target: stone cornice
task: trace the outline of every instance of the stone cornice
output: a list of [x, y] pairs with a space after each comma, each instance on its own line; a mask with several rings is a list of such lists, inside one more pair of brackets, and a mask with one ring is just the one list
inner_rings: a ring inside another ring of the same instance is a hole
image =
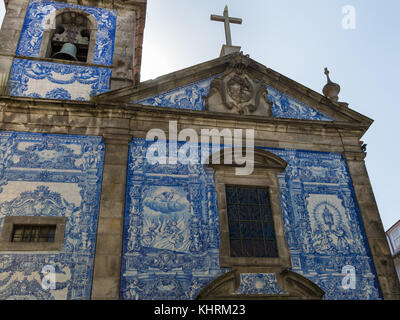
[[344, 158], [345, 158], [350, 161], [364, 161], [364, 160], [366, 157], [367, 153], [365, 152], [346, 152], [348, 151], [344, 152], [343, 153]]
[[61, 64], [73, 65], [80, 66], [89, 67], [106, 68], [111, 69], [114, 67], [111, 65], [104, 65], [85, 62], [77, 61], [73, 61], [63, 60], [51, 58], [36, 57], [32, 57], [13, 55], [9, 55], [0, 53], [0, 56], [8, 56], [12, 57], [16, 59], [31, 60], [41, 62], [47, 62]]
[[[110, 9], [133, 9], [146, 7], [147, 1], [148, 0], [68, 0], [62, 2], [66, 2], [85, 6], [98, 7]], [[5, 0], [6, 4], [9, 0]]]
[[330, 121], [318, 121], [306, 120], [263, 117], [257, 116], [220, 113], [209, 113], [205, 111], [200, 111], [149, 106], [140, 105], [138, 104], [104, 102], [106, 103], [41, 99], [1, 96], [0, 99], [0, 113], [5, 112], [21, 113], [25, 114], [38, 113], [42, 113], [60, 115], [66, 115], [76, 117], [94, 117], [121, 118], [132, 119], [139, 115], [150, 117], [173, 118], [201, 118], [205, 121], [220, 120], [246, 124], [253, 123], [254, 128], [266, 125], [272, 125], [282, 127], [287, 127], [298, 128], [306, 133], [313, 131], [317, 132], [322, 130], [336, 130], [340, 132], [345, 132], [349, 135], [361, 138], [369, 127], [369, 124], [340, 121], [328, 122]]

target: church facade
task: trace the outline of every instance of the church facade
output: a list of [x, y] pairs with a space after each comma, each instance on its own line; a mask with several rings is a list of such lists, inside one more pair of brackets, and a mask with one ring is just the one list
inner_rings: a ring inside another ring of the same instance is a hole
[[[219, 58], [145, 82], [140, 82], [141, 53], [146, 10], [146, 0], [91, 1], [7, 0], [6, 14], [0, 34], [0, 72], [5, 73], [0, 102], [0, 299], [119, 299], [134, 300], [167, 299], [185, 300], [202, 299], [400, 299], [400, 287], [364, 162], [366, 154], [359, 142], [373, 121], [355, 111], [331, 94], [337, 87], [329, 80], [322, 95], [268, 68], [231, 46], [224, 46]], [[244, 142], [247, 161], [244, 166], [242, 151], [235, 148]], [[245, 174], [237, 174], [248, 165], [252, 169]]]

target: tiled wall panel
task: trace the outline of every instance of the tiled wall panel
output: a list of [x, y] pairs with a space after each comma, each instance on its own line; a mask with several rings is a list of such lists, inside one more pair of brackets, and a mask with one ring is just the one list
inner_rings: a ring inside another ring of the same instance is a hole
[[[135, 103], [154, 106], [175, 108], [180, 109], [188, 109], [201, 111], [205, 109], [205, 97], [209, 94], [210, 88], [210, 84], [215, 77], [219, 77], [216, 74], [215, 76], [177, 88], [149, 97], [131, 102]], [[307, 120], [330, 121], [334, 120], [311, 107], [285, 94], [270, 86], [266, 86], [268, 93], [268, 98], [272, 103], [272, 112], [275, 118], [287, 118]]]
[[[374, 267], [360, 214], [345, 160], [341, 154], [295, 150], [287, 150], [267, 149], [289, 162], [285, 172], [279, 175], [281, 198], [281, 204], [286, 235], [292, 261], [293, 271], [298, 272], [317, 284], [326, 292], [325, 299], [380, 299], [381, 295]], [[347, 288], [345, 266], [353, 268], [356, 277], [355, 288]]]
[[[149, 164], [146, 159], [149, 142], [134, 138], [130, 149], [127, 186], [127, 201], [125, 219], [121, 299], [193, 299], [207, 283], [226, 271], [218, 268], [219, 224], [213, 173], [201, 165], [171, 165]], [[293, 271], [301, 274], [317, 284], [326, 292], [325, 299], [380, 299], [381, 295], [363, 226], [345, 161], [340, 154], [291, 150], [267, 149], [289, 162], [286, 170], [278, 176], [281, 192], [281, 202], [285, 231], [293, 265]], [[242, 274], [242, 283], [236, 294], [257, 294], [282, 293], [272, 274]], [[346, 287], [345, 278], [348, 274], [342, 270], [346, 265], [354, 269], [356, 283], [354, 288]], [[259, 285], [264, 280], [264, 286]]]
[[[101, 137], [90, 137], [23, 133], [1, 132], [0, 137], [0, 233], [5, 216], [43, 216], [66, 217], [65, 238], [61, 252], [0, 252], [0, 300], [7, 299], [90, 299], [100, 196], [103, 164], [104, 146]], [[49, 289], [41, 285], [45, 275], [41, 272], [45, 265], [54, 266], [56, 273], [56, 289]]]
[[81, 66], [75, 65], [19, 59], [14, 59], [12, 68], [9, 87], [11, 96], [18, 96], [53, 99], [76, 100], [87, 101], [93, 96], [108, 91], [110, 87], [111, 69], [105, 68]]
[[200, 165], [152, 165], [146, 162], [147, 141], [134, 139], [130, 146], [128, 169], [122, 267], [121, 278], [121, 299], [194, 299], [205, 285], [224, 272], [219, 266], [219, 228], [213, 172]]

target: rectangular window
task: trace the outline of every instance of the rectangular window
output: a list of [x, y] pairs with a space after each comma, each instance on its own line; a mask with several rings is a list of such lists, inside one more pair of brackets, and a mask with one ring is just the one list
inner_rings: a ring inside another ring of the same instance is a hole
[[63, 246], [66, 223], [66, 217], [42, 216], [6, 216], [3, 222], [3, 226], [1, 231], [0, 244], [0, 251], [61, 251]]
[[56, 225], [14, 225], [12, 235], [11, 242], [54, 242], [56, 229]]
[[229, 228], [230, 250], [231, 257], [278, 257], [278, 253], [274, 227], [268, 191], [268, 188], [232, 185], [226, 185], [226, 199]]

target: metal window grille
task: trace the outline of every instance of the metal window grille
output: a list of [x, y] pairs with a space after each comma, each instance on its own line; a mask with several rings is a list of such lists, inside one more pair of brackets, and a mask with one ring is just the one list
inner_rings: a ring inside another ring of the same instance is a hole
[[13, 225], [13, 229], [11, 242], [54, 242], [55, 237], [56, 225]]
[[274, 227], [268, 191], [267, 188], [258, 187], [226, 185], [226, 195], [230, 243], [231, 257], [278, 257], [278, 253]]

